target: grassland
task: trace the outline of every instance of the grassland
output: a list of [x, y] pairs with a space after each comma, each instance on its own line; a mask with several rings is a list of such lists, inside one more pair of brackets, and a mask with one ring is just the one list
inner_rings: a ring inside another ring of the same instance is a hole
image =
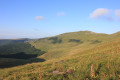
[[[59, 58], [63, 56], [63, 55], [66, 56], [73, 54], [79, 53], [85, 50], [87, 50], [101, 44], [102, 43], [118, 38], [119, 33], [118, 35], [118, 33], [110, 35], [106, 34], [99, 33], [95, 33], [90, 31], [78, 31], [80, 32], [75, 32], [62, 34], [57, 36], [45, 38], [34, 41], [32, 41], [29, 43], [35, 47], [35, 48], [48, 52], [42, 56], [41, 57], [47, 60], [53, 58], [51, 59], [55, 58]], [[74, 40], [75, 41], [70, 41], [70, 40]], [[62, 42], [59, 42], [60, 41]]]
[[3, 80], [119, 80], [120, 78], [120, 41], [119, 32], [114, 34], [109, 35], [107, 34], [99, 34], [87, 31], [82, 31], [80, 32], [69, 33], [58, 35], [58, 36], [41, 39], [33, 41], [32, 41], [29, 43], [38, 49], [39, 49], [47, 51], [45, 54], [37, 58], [42, 58], [46, 60], [47, 61], [35, 63], [28, 63], [25, 65], [17, 66], [10, 68], [1, 68], [0, 71], [0, 79]]

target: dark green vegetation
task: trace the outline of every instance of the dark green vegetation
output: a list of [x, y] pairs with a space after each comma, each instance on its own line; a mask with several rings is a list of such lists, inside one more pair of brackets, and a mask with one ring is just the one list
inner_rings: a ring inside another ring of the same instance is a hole
[[8, 68], [18, 66], [22, 66], [22, 65], [34, 63], [43, 62], [45, 61], [45, 59], [39, 58], [34, 58], [26, 59], [22, 59], [8, 58], [0, 58], [0, 67], [1, 69], [6, 68]]
[[[0, 67], [3, 68], [16, 66], [25, 64], [30, 63], [39, 62], [46, 61], [44, 59], [36, 58], [39, 56], [45, 53], [45, 51], [42, 51], [38, 49], [34, 48], [35, 47], [31, 45], [27, 42], [21, 42], [17, 43], [6, 45], [0, 47], [0, 57], [1, 59], [0, 58], [1, 65]], [[2, 62], [1, 60], [2, 59]]]
[[69, 42], [73, 42], [82, 43], [84, 42], [76, 39], [70, 39]]
[[44, 54], [42, 53], [46, 53], [45, 52], [38, 49], [34, 48], [34, 46], [33, 46], [28, 43], [14, 43], [16, 44], [5, 45], [0, 47], [0, 55], [5, 55], [16, 54], [20, 55], [18, 54], [34, 54], [39, 55], [37, 56]]
[[57, 38], [59, 37], [52, 37], [47, 40], [52, 40], [52, 42], [53, 44], [60, 43], [63, 41], [60, 39]]
[[[50, 37], [36, 40], [28, 42], [31, 46], [38, 50], [47, 51], [44, 54], [36, 58], [32, 58], [26, 59], [26, 61], [22, 59], [21, 60], [17, 59], [18, 62], [22, 63], [26, 62], [26, 65], [20, 66], [15, 67], [11, 68], [0, 69], [0, 79], [13, 80], [119, 80], [120, 78], [120, 34], [119, 32], [114, 34], [109, 35], [107, 34], [94, 33], [89, 31], [81, 31], [79, 32], [75, 32], [62, 34], [54, 37]], [[2, 67], [3, 62], [5, 65], [5, 62], [9, 63], [10, 59], [8, 62], [4, 60], [7, 60], [8, 59], [0, 59], [0, 63]], [[36, 63], [38, 58], [40, 58], [44, 59], [42, 63], [38, 61], [38, 63]], [[12, 60], [12, 64], [16, 63]], [[6, 54], [7, 52], [5, 51], [4, 53]], [[28, 61], [32, 60], [31, 61], [31, 62]], [[33, 59], [33, 63], [32, 61]]]
[[18, 52], [20, 53], [12, 54], [4, 55], [0, 55], [1, 58], [10, 58], [23, 59], [33, 58], [39, 56], [36, 54], [26, 54], [23, 52]]

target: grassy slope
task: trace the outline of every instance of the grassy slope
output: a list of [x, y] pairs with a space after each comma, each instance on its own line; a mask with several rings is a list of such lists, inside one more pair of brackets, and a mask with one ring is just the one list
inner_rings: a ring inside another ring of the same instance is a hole
[[[107, 80], [112, 79], [119, 79], [120, 77], [120, 57], [119, 59], [120, 53], [120, 48], [119, 33], [114, 34], [110, 35], [104, 34], [97, 34], [89, 32], [74, 32], [76, 33], [65, 34], [59, 35], [58, 38], [63, 40], [63, 42], [61, 43], [52, 44], [51, 42], [53, 41], [47, 39], [49, 39], [50, 38], [41, 39], [34, 42], [35, 43], [31, 42], [31, 44], [35, 46], [36, 48], [41, 49], [48, 51], [45, 55], [41, 56], [46, 59], [50, 59], [52, 60], [48, 60], [42, 63], [37, 63], [29, 64], [22, 66], [10, 68], [2, 69], [0, 69], [0, 78], [2, 79], [6, 79], [10, 80], [14, 79], [20, 80], [18, 79], [27, 80], [39, 79], [42, 80], [68, 80], [80, 80], [91, 79], [90, 72], [90, 68], [92, 64], [93, 64], [96, 70], [95, 71], [96, 74], [94, 78], [99, 79]], [[52, 71], [57, 70], [62, 72], [67, 70], [68, 69], [73, 69], [75, 72], [72, 74], [58, 75], [54, 75], [53, 76]], [[68, 42], [69, 40], [70, 39], [78, 39], [83, 41], [83, 43]], [[102, 43], [91, 44], [96, 40], [102, 41]], [[64, 60], [63, 64], [59, 61]], [[69, 56], [67, 55], [70, 54]]]
[[[99, 41], [98, 43], [96, 42], [95, 44], [96, 39], [98, 42], [99, 40], [101, 44], [102, 43], [112, 39], [115, 39], [110, 36], [112, 35], [104, 34], [100, 34], [88, 31], [79, 31], [81, 32], [77, 32], [67, 33], [56, 36], [54, 37], [58, 37], [58, 40], [62, 40], [62, 42], [61, 43], [57, 43], [53, 44], [53, 42], [52, 44], [53, 40], [48, 40], [53, 37], [48, 38], [40, 39], [30, 43], [33, 45], [38, 49], [44, 50], [48, 52], [41, 57], [47, 59], [55, 58], [59, 58], [63, 56], [68, 56], [69, 53], [70, 55], [75, 53], [77, 52], [81, 52], [88, 49], [95, 47], [97, 45], [99, 45]], [[76, 42], [69, 42], [70, 39], [74, 39], [82, 41], [84, 43]]]
[[[95, 69], [95, 75], [94, 79], [100, 80], [98, 79], [107, 80], [119, 80], [120, 78], [120, 56], [120, 43], [119, 39], [109, 42], [103, 43], [102, 44], [94, 48], [87, 50], [84, 51], [74, 55], [74, 56], [65, 57], [60, 59], [49, 60], [45, 62], [41, 63], [38, 63], [28, 64], [24, 66], [22, 66], [11, 68], [5, 69], [1, 69], [0, 72], [1, 79], [15, 80], [15, 79], [19, 80], [23, 79], [22, 80], [42, 80], [82, 80], [91, 79], [90, 72], [91, 72], [90, 69], [92, 63]], [[54, 75], [53, 76], [52, 71], [57, 70], [62, 72], [68, 70], [66, 69], [71, 69], [75, 71], [74, 73], [70, 74], [60, 74]], [[64, 62], [59, 62], [62, 60], [64, 60]], [[58, 63], [55, 63], [56, 62]]]

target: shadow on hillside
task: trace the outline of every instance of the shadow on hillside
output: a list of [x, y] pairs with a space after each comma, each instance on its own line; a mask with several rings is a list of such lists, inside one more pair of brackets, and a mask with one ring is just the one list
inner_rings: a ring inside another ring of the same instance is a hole
[[20, 53], [12, 54], [4, 55], [0, 55], [0, 58], [10, 58], [21, 59], [25, 59], [34, 58], [38, 56], [37, 54], [27, 54], [24, 52], [18, 52]]
[[0, 68], [8, 68], [17, 66], [21, 66], [22, 65], [34, 63], [43, 62], [46, 60], [44, 59], [39, 58], [25, 59], [20, 59], [6, 58], [0, 58]]
[[20, 52], [20, 53], [5, 55], [0, 55], [0, 68], [7, 68], [16, 66], [28, 64], [32, 63], [43, 62], [45, 61], [45, 59], [35, 58], [39, 55], [35, 54], [26, 54], [23, 52]]
[[0, 48], [0, 68], [7, 68], [17, 66], [28, 64], [32, 63], [43, 62], [46, 60], [44, 59], [36, 58], [39, 56], [47, 52], [43, 51], [40, 50], [35, 48], [35, 47], [28, 43], [16, 43], [18, 44], [14, 44], [2, 46]]
[[52, 40], [52, 44], [53, 44], [60, 43], [58, 44], [62, 43], [62, 39], [58, 39], [58, 37], [52, 37], [47, 40]]

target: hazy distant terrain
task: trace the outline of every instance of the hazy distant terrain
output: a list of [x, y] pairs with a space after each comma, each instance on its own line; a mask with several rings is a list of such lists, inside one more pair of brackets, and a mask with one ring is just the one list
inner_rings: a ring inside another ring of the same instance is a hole
[[11, 44], [23, 42], [30, 40], [27, 38], [22, 38], [20, 39], [0, 39], [0, 46], [7, 45], [7, 44]]

